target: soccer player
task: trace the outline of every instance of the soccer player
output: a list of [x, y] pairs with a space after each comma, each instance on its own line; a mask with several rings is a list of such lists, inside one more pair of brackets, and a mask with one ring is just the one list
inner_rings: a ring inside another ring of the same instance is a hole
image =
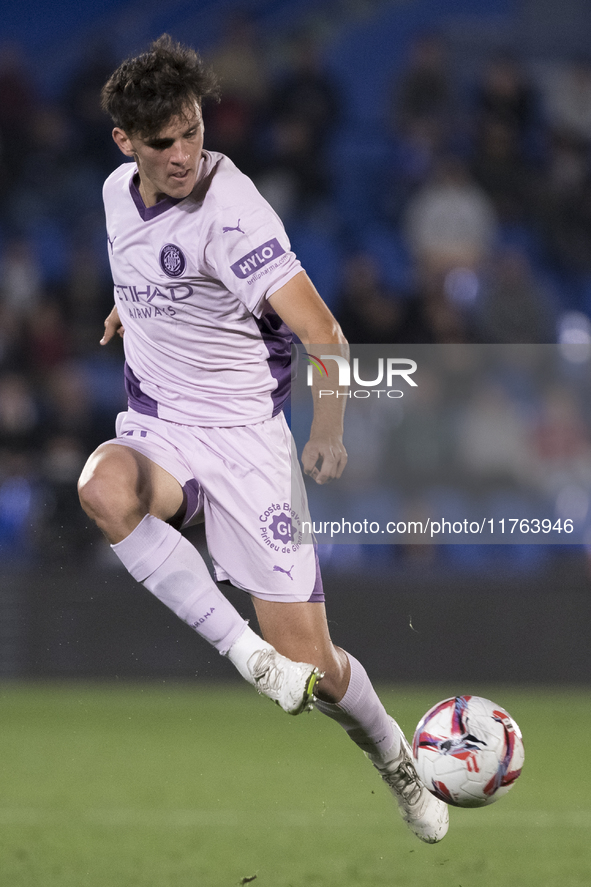
[[[340, 724], [374, 764], [394, 794], [404, 819], [419, 838], [432, 844], [447, 831], [447, 807], [426, 791], [416, 776], [408, 743], [378, 698], [361, 663], [330, 641], [316, 551], [312, 544], [295, 544], [293, 534], [306, 503], [300, 469], [296, 469], [293, 496], [291, 438], [281, 409], [290, 383], [290, 345], [293, 332], [306, 344], [322, 343], [337, 350], [345, 344], [340, 328], [297, 261], [280, 220], [252, 184], [226, 156], [203, 150], [202, 100], [217, 93], [215, 80], [197, 53], [163, 35], [145, 53], [122, 63], [103, 88], [103, 105], [114, 122], [113, 139], [129, 159], [109, 176], [104, 187], [108, 248], [114, 282], [115, 306], [106, 320], [102, 345], [123, 332], [128, 411], [117, 416], [116, 438], [101, 445], [89, 458], [78, 484], [83, 508], [99, 527], [128, 571], [229, 660], [246, 680], [293, 715], [315, 706]], [[347, 458], [342, 441], [342, 416], [317, 402], [309, 440], [302, 454], [303, 469], [319, 484], [340, 476]], [[218, 581], [228, 581], [251, 595], [264, 640], [249, 627], [211, 578], [203, 559], [178, 529], [204, 518], [208, 547]]]

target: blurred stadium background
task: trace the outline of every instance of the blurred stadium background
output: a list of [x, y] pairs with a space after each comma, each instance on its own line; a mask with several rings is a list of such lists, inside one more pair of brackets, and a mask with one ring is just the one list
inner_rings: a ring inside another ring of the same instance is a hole
[[[74, 483], [90, 450], [113, 433], [114, 416], [124, 405], [121, 343], [102, 351], [97, 344], [112, 300], [101, 200], [101, 181], [120, 161], [97, 103], [101, 84], [119, 60], [165, 31], [202, 49], [223, 78], [223, 102], [206, 110], [206, 147], [225, 151], [251, 176], [284, 219], [295, 249], [353, 343], [591, 344], [591, 20], [587, 0], [118, 0], [2, 3], [0, 59], [0, 881], [12, 887], [219, 887], [256, 881], [269, 887], [403, 887], [518, 884], [522, 887], [583, 887], [590, 883], [588, 783], [583, 752], [589, 731], [589, 554], [583, 546], [335, 546], [321, 551], [333, 638], [361, 658], [408, 734], [434, 701], [461, 691], [488, 695], [513, 712], [526, 738], [526, 768], [510, 798], [484, 811], [453, 811], [453, 828], [442, 846], [425, 848], [406, 832], [358, 751], [319, 713], [293, 721], [237, 683], [232, 668], [124, 573], [79, 508]], [[545, 406], [507, 389], [502, 395], [538, 423], [549, 473], [574, 459], [582, 469], [578, 513], [589, 510], [591, 449], [589, 403], [556, 390]], [[439, 434], [431, 387], [404, 445], [410, 450]], [[245, 596], [229, 589], [231, 599], [252, 616]], [[190, 538], [203, 550], [203, 535], [194, 529]]]
[[[114, 416], [124, 405], [120, 344], [101, 351], [97, 343], [112, 300], [101, 201], [101, 182], [119, 160], [97, 102], [100, 87], [117, 62], [165, 31], [198, 47], [211, 61], [223, 82], [223, 101], [206, 109], [206, 147], [226, 152], [250, 175], [284, 219], [295, 250], [352, 342], [453, 343], [591, 342], [591, 24], [586, 0], [449, 0], [280, 0], [131, 2], [63, 0], [57, 7], [31, 0], [3, 8], [0, 60], [0, 673], [1, 677], [194, 676], [233, 679], [232, 671], [125, 576], [78, 506], [74, 483], [89, 451], [112, 434]], [[343, 546], [322, 552], [334, 637], [364, 659], [373, 677], [383, 680], [462, 680], [587, 683], [591, 677], [586, 626], [590, 612], [588, 553], [583, 547], [502, 548]], [[587, 404], [582, 419], [548, 437], [555, 458], [591, 452]]]

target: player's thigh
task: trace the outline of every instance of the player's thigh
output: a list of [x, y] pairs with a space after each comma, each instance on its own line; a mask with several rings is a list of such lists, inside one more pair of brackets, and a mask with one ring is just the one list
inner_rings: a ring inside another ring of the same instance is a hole
[[332, 643], [327, 622], [324, 602], [281, 602], [265, 600], [252, 596], [253, 602], [262, 634], [281, 654], [293, 660], [309, 662], [326, 672], [326, 679], [321, 682], [322, 688], [338, 699], [342, 698], [348, 684], [350, 669], [346, 654]]
[[140, 510], [165, 520], [172, 518], [183, 505], [183, 492], [180, 484], [170, 473], [140, 452], [130, 447], [112, 443], [104, 443], [89, 458], [82, 472], [79, 482], [80, 498], [87, 511], [102, 513], [107, 511], [120, 514], [130, 510]]

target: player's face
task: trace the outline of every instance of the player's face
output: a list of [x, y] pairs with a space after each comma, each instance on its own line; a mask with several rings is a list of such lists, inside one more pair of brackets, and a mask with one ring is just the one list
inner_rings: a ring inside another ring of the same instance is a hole
[[116, 128], [113, 132], [113, 136], [120, 149], [128, 156], [133, 156], [137, 163], [140, 180], [140, 192], [146, 206], [152, 206], [165, 195], [179, 199], [189, 196], [195, 185], [203, 148], [203, 123], [199, 107], [195, 105], [190, 107], [185, 115], [174, 119], [156, 136], [144, 139], [136, 135], [130, 137], [120, 129]]

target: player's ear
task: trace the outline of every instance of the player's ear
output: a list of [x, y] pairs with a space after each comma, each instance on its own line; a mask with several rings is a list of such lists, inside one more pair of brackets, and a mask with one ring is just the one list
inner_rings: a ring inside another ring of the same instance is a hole
[[126, 156], [130, 157], [134, 156], [135, 152], [131, 143], [131, 141], [125, 131], [118, 127], [115, 127], [112, 132], [112, 136], [117, 146], [122, 152]]

